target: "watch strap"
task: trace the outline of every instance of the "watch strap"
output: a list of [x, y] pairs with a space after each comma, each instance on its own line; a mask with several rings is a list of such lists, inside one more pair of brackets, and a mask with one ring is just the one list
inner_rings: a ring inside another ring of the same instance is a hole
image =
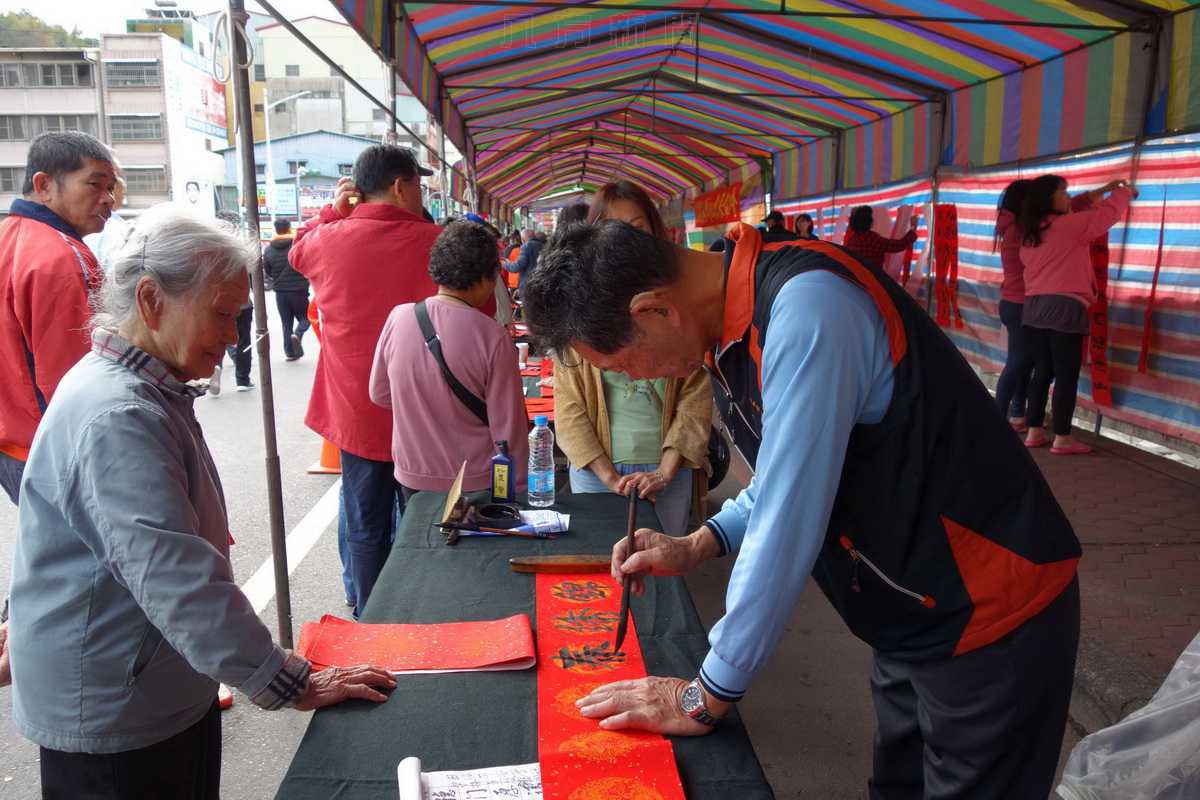
[[699, 692], [700, 698], [700, 703], [694, 708], [690, 710], [683, 709], [686, 714], [692, 719], [704, 725], [711, 727], [715, 727], [720, 720], [711, 714], [706, 707], [704, 691], [703, 687], [698, 678], [692, 680], [685, 689], [694, 687]]

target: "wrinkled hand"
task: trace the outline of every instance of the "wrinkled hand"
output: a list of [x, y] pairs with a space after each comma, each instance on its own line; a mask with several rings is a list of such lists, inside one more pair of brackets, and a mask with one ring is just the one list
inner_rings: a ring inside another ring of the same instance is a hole
[[652, 500], [658, 492], [666, 488], [670, 481], [660, 469], [652, 472], [635, 472], [620, 477], [613, 492], [623, 496], [628, 496], [631, 490], [635, 488], [639, 491], [639, 496], [643, 499]]
[[363, 196], [361, 192], [350, 177], [343, 177], [338, 180], [335, 191], [334, 208], [342, 217], [350, 215], [354, 202], [362, 202]]
[[350, 699], [360, 699], [383, 703], [388, 697], [376, 688], [395, 688], [395, 680], [388, 671], [366, 665], [357, 665], [345, 668], [332, 667], [310, 673], [309, 682], [304, 692], [294, 703], [294, 707], [300, 710], [311, 710], [340, 703]]
[[631, 591], [640, 597], [644, 591], [644, 575], [672, 576], [685, 574], [704, 558], [697, 552], [691, 537], [674, 537], [649, 529], [643, 528], [635, 531], [634, 538], [637, 551], [630, 557], [627, 538], [623, 537], [614, 545], [611, 563], [611, 574], [615, 581], [632, 580]]
[[714, 729], [688, 717], [680, 707], [680, 697], [688, 682], [681, 679], [650, 676], [641, 679], [621, 681], [601, 686], [576, 702], [583, 717], [600, 720], [600, 727], [607, 730], [637, 729], [670, 735], [695, 736], [710, 733]]
[[11, 672], [7, 640], [8, 622], [0, 624], [0, 687], [8, 686], [11, 682]]

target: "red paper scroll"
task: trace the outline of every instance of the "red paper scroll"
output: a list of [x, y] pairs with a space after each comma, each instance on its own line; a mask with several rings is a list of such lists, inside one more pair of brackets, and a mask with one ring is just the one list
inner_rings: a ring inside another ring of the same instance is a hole
[[963, 328], [963, 322], [959, 311], [957, 293], [958, 269], [958, 243], [957, 210], [955, 204], [938, 204], [935, 208], [934, 258], [937, 307], [936, 322], [943, 327], [949, 326], [953, 315], [955, 328]]
[[714, 226], [739, 221], [741, 217], [740, 199], [742, 184], [738, 182], [695, 197], [693, 204], [695, 215], [694, 225], [698, 228]]
[[310, 661], [317, 670], [332, 666], [342, 667], [365, 663], [399, 673], [517, 670], [533, 667], [535, 655], [531, 626], [527, 615], [522, 614], [499, 620], [435, 624], [369, 624], [353, 622], [329, 615], [324, 615], [319, 623], [303, 624], [296, 652]]
[[1106, 295], [1109, 259], [1108, 232], [1091, 242], [1089, 250], [1097, 287], [1097, 300], [1089, 309], [1090, 325], [1089, 354], [1091, 365], [1092, 399], [1097, 406], [1112, 407], [1113, 403], [1107, 357], [1108, 324]]
[[636, 631], [631, 621], [621, 652], [611, 652], [618, 619], [621, 589], [610, 577], [594, 574], [537, 574], [536, 579], [538, 711], [539, 754], [544, 800], [684, 800], [671, 743], [659, 735], [641, 732], [605, 731], [595, 721], [581, 716], [574, 702], [602, 684], [646, 676]]
[[1142, 338], [1137, 368], [1139, 373], [1145, 374], [1148, 372], [1149, 354], [1153, 332], [1153, 316], [1164, 251], [1165, 215], [1167, 203], [1167, 193], [1165, 185], [1163, 198], [1155, 266], [1150, 295], [1144, 315]]

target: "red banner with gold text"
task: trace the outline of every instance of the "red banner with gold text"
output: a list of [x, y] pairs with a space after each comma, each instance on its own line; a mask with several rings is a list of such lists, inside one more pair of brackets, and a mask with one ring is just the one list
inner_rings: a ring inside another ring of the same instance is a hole
[[695, 215], [694, 226], [700, 228], [740, 221], [741, 217], [740, 201], [742, 184], [739, 182], [699, 195], [694, 199], [693, 204]]

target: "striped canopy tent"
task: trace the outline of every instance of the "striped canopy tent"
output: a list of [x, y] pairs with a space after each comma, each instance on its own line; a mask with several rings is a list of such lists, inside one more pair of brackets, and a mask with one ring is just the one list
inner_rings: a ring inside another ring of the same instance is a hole
[[480, 195], [514, 208], [562, 191], [587, 190], [619, 177], [634, 180], [660, 200], [721, 184], [753, 164], [772, 180], [777, 197], [825, 192], [839, 182], [862, 185], [928, 172], [935, 163], [998, 162], [1132, 138], [1138, 133], [1153, 60], [1146, 52], [1167, 19], [1200, 0], [916, 0], [900, 3], [883, 0], [695, 0], [667, 3], [651, 0], [403, 3], [392, 0], [333, 0], [336, 7], [436, 117], [473, 167]]

